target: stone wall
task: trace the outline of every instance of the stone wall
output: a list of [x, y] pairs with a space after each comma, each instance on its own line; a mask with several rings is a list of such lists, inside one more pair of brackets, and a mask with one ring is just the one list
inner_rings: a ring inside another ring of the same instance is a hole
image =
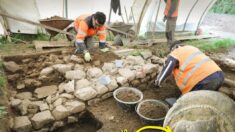
[[[58, 63], [51, 63], [43, 66], [34, 79], [26, 78], [17, 80], [17, 71], [25, 71], [21, 65], [13, 61], [4, 62], [7, 71], [12, 72], [8, 76], [8, 80], [14, 78], [16, 83], [12, 84], [13, 89], [11, 93], [10, 104], [12, 109], [16, 115], [11, 119], [11, 128], [17, 132], [40, 131], [51, 131], [59, 127], [61, 127], [69, 123], [73, 123], [77, 121], [80, 113], [86, 110], [87, 105], [91, 106], [98, 105], [99, 102], [112, 96], [112, 92], [116, 89], [123, 86], [132, 86], [141, 89], [145, 89], [150, 84], [151, 84], [156, 77], [159, 67], [163, 62], [163, 60], [157, 57], [152, 55], [152, 53], [148, 51], [143, 51], [140, 56], [126, 56], [114, 61], [105, 63], [99, 67], [94, 65], [86, 66], [81, 63], [81, 58], [74, 55], [69, 55], [62, 57], [63, 61], [59, 60], [55, 61]], [[62, 82], [49, 85], [44, 85], [44, 82], [50, 81], [51, 74], [54, 74], [59, 73], [58, 75], [63, 77]], [[21, 61], [25, 63], [30, 63], [29, 59], [25, 59]], [[33, 90], [26, 90], [30, 87], [34, 87]], [[53, 58], [54, 56], [50, 54], [49, 58]], [[10, 82], [15, 82], [11, 80]]]

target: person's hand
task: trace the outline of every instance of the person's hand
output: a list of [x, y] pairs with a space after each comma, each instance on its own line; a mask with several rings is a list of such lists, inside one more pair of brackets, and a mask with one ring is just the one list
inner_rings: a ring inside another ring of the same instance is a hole
[[86, 62], [90, 62], [91, 60], [91, 56], [89, 52], [87, 51], [85, 52], [84, 53], [84, 58]]
[[109, 48], [104, 48], [100, 49], [101, 52], [105, 52], [104, 53], [109, 51]]
[[164, 16], [163, 21], [164, 22], [168, 19], [166, 18], [168, 17]]

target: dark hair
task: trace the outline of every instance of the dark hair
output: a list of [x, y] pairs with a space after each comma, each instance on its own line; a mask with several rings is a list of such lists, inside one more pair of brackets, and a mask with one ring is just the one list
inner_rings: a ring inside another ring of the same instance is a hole
[[94, 18], [98, 21], [98, 23], [103, 25], [105, 23], [106, 19], [106, 15], [102, 12], [97, 12], [94, 14]]

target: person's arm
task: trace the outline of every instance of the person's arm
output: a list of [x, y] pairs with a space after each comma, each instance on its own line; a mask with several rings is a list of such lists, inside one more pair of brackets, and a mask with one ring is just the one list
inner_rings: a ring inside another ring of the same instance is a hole
[[178, 3], [179, 0], [172, 0], [171, 6], [168, 14], [168, 17], [171, 17], [175, 10], [177, 9]]
[[155, 81], [155, 85], [160, 86], [161, 82], [165, 80], [172, 72], [174, 69], [175, 68], [179, 67], [179, 61], [173, 57], [171, 56], [169, 56], [165, 62], [165, 63], [161, 71], [158, 75], [156, 80]]

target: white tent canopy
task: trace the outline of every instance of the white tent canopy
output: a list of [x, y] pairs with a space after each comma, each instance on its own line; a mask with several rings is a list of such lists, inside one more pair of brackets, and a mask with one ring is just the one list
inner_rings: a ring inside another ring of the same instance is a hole
[[[110, 8], [110, 4], [111, 0], [100, 0], [96, 1], [92, 0], [67, 0], [67, 8], [65, 8], [64, 4], [66, 0], [57, 0], [55, 3], [55, 0], [0, 0], [0, 11], [3, 11], [11, 15], [24, 18], [35, 22], [39, 22], [39, 19], [49, 18], [49, 17], [57, 15], [58, 16], [63, 16], [65, 9], [67, 9], [68, 15], [68, 19], [74, 19], [81, 14], [86, 13], [93, 13], [97, 11], [101, 11], [105, 13], [108, 19]], [[117, 14], [111, 13], [111, 22], [122, 21], [124, 20], [125, 24], [128, 21], [133, 24], [136, 24], [140, 35], [142, 35], [150, 31], [164, 31], [166, 25], [162, 21], [165, 4], [164, 0], [120, 0], [121, 4], [122, 12], [122, 17], [118, 16]], [[213, 5], [217, 0], [181, 0], [179, 8], [179, 18], [178, 16], [176, 31], [195, 31], [205, 15], [208, 11]], [[6, 19], [6, 22], [9, 26], [10, 31], [15, 33], [19, 32], [32, 34], [37, 33], [37, 27], [24, 23], [10, 19]], [[2, 24], [3, 25], [2, 19], [0, 19]], [[0, 28], [1, 31], [1, 25]]]

